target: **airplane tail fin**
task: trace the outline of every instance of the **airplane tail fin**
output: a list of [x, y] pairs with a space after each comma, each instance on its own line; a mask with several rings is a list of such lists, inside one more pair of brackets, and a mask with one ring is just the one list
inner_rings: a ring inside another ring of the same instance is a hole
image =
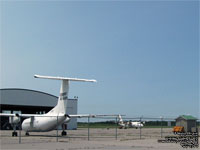
[[119, 119], [119, 123], [122, 123], [123, 125], [123, 120], [120, 114], [118, 115]]
[[35, 78], [49, 79], [56, 80], [60, 80], [62, 81], [60, 91], [60, 93], [57, 105], [48, 113], [55, 113], [53, 114], [57, 113], [55, 114], [61, 113], [66, 114], [67, 106], [68, 95], [69, 89], [69, 82], [72, 81], [89, 82], [97, 82], [96, 80], [92, 79], [83, 79], [75, 78], [61, 77], [45, 76], [38, 75], [34, 75]]

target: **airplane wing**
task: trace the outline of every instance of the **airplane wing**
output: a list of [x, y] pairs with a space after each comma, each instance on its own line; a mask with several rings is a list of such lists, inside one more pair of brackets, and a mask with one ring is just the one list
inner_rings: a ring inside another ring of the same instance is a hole
[[119, 115], [111, 115], [97, 114], [69, 114], [69, 117], [74, 118], [82, 118], [86, 117], [84, 118], [91, 117], [93, 118], [98, 117], [116, 117]]
[[71, 118], [82, 118], [87, 117], [85, 118], [90, 117], [95, 117], [95, 115], [89, 114], [79, 114], [81, 115], [73, 114], [71, 115], [70, 113], [69, 116]]
[[7, 117], [5, 116], [10, 117], [20, 117], [24, 118], [35, 117], [53, 117], [62, 116], [65, 114], [56, 115], [52, 115], [38, 114], [14, 114], [0, 113], [0, 117], [3, 116]]
[[21, 117], [25, 118], [32, 117], [38, 117], [36, 116], [40, 117], [43, 115], [39, 114], [10, 114], [4, 113], [0, 113], [0, 116], [15, 117]]
[[0, 116], [3, 116], [14, 117], [17, 115], [15, 114], [10, 114], [4, 113], [0, 113]]
[[[65, 114], [55, 115], [57, 114], [53, 115], [37, 114], [12, 114], [4, 113], [0, 113], [0, 116], [15, 117], [21, 117], [25, 118], [34, 117], [53, 117], [62, 116]], [[74, 118], [82, 118], [86, 117], [84, 118], [90, 117], [94, 118], [95, 117], [107, 117], [105, 116], [110, 117], [114, 117], [114, 116], [116, 117], [117, 115], [111, 115], [95, 114], [70, 114], [66, 116], [69, 116], [67, 117]]]

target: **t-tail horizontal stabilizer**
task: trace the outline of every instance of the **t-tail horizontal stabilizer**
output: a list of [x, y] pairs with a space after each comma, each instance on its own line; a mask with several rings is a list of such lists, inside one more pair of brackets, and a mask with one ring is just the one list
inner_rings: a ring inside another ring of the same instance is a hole
[[51, 79], [56, 80], [61, 80], [74, 81], [88, 82], [98, 82], [96, 80], [92, 79], [85, 79], [75, 78], [61, 77], [45, 76], [37, 75], [34, 75], [35, 78]]

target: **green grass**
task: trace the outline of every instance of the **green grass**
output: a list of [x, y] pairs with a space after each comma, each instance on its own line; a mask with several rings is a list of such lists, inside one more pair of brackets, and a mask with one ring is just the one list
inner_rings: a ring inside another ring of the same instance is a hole
[[[89, 124], [89, 127], [92, 128], [116, 128], [116, 124], [113, 122], [93, 122]], [[78, 122], [78, 128], [88, 128], [88, 123], [82, 122]], [[161, 126], [157, 125], [146, 125], [142, 128], [161, 128]], [[169, 127], [170, 126], [164, 126], [163, 124], [162, 128], [173, 128], [173, 126]], [[119, 128], [119, 125], [117, 125], [117, 128]]]
[[[94, 123], [90, 123], [89, 126], [91, 128], [116, 128], [116, 124], [112, 123], [102, 122], [98, 122]], [[78, 126], [78, 128], [88, 128], [88, 123], [80, 123], [79, 121]]]
[[165, 128], [173, 128], [173, 126], [145, 126], [142, 128], [162, 128], [160, 127]]

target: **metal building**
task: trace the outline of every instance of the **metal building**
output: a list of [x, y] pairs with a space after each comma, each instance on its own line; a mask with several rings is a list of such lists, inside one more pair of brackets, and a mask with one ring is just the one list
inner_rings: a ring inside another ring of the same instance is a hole
[[197, 127], [196, 124], [197, 119], [194, 117], [190, 115], [182, 115], [177, 118], [176, 119], [176, 126], [183, 126], [184, 127], [184, 131], [187, 132], [196, 132]]
[[[55, 96], [50, 94], [38, 91], [27, 89], [12, 88], [8, 88], [6, 89], [0, 89], [0, 112], [3, 113], [16, 113], [21, 114], [19, 113], [26, 114], [41, 114], [46, 113], [52, 109], [57, 103], [58, 99], [59, 98]], [[77, 103], [78, 99], [76, 98], [74, 99], [68, 99], [67, 106], [67, 113], [70, 114], [77, 114]], [[1, 129], [7, 129], [9, 126], [8, 121], [8, 117], [1, 117], [0, 125]], [[77, 129], [77, 120], [76, 118], [72, 118], [70, 122], [67, 125], [67, 129]]]

